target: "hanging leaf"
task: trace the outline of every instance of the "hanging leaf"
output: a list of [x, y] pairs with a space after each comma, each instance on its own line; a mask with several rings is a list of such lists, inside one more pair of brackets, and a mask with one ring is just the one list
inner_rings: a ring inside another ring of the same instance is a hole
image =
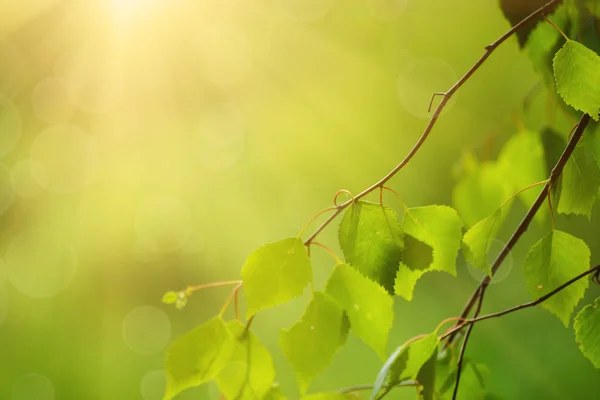
[[[513, 136], [504, 146], [498, 158], [499, 163], [504, 172], [504, 179], [511, 184], [513, 192], [520, 190], [530, 185], [547, 179], [549, 172], [546, 171], [546, 167], [543, 144], [539, 134], [528, 130], [524, 130]], [[535, 201], [539, 194], [540, 190], [530, 189], [519, 194], [519, 198], [528, 209]], [[541, 213], [537, 213], [541, 218], [547, 214]]]
[[554, 74], [558, 92], [567, 104], [578, 110], [588, 114], [595, 120], [599, 121], [600, 103], [600, 58], [596, 53], [580, 43], [569, 39], [556, 54], [553, 64]]
[[600, 298], [597, 298], [594, 303], [586, 306], [577, 314], [574, 321], [574, 325], [576, 340], [583, 355], [591, 361], [596, 368], [600, 368], [600, 336], [598, 333], [600, 329]]
[[225, 398], [240, 400], [252, 400], [264, 398], [271, 388], [275, 378], [275, 370], [270, 353], [260, 342], [257, 337], [238, 321], [232, 321], [227, 324], [228, 328], [235, 340], [233, 354], [228, 363], [216, 377], [216, 381]]
[[214, 318], [177, 339], [167, 350], [166, 363], [166, 371], [167, 379], [165, 399], [169, 400], [185, 389], [200, 385], [211, 380], [218, 375], [230, 359], [234, 346], [234, 341], [226, 325], [221, 318]]
[[242, 269], [242, 275], [247, 304], [247, 318], [251, 317], [258, 311], [281, 304], [301, 295], [305, 287], [311, 282], [312, 276], [311, 262], [300, 238], [290, 238], [261, 247], [250, 255]]
[[423, 366], [435, 353], [439, 342], [436, 333], [432, 333], [409, 344], [398, 348], [386, 361], [378, 374], [372, 391], [371, 400], [377, 398], [383, 391], [404, 381], [415, 379]]
[[490, 277], [492, 273], [491, 265], [488, 259], [488, 253], [491, 245], [501, 225], [501, 211], [498, 209], [488, 217], [478, 223], [466, 232], [463, 238], [462, 246], [466, 261], [476, 268], [482, 271]]
[[501, 206], [506, 199], [510, 197], [513, 191], [512, 186], [507, 183], [505, 177], [503, 169], [499, 163], [486, 162], [474, 168], [461, 179], [454, 188], [452, 197], [454, 206], [467, 226], [472, 226], [492, 213]]
[[[532, 296], [536, 299], [546, 294], [575, 276], [589, 269], [590, 261], [590, 250], [584, 241], [567, 233], [555, 230], [540, 240], [531, 248], [524, 261], [523, 270], [528, 289]], [[588, 287], [588, 280], [579, 280], [540, 304], [559, 318], [565, 326], [568, 326], [572, 312]]]
[[446, 206], [426, 206], [424, 207], [410, 208], [406, 210], [402, 224], [402, 228], [407, 235], [409, 235], [433, 248], [433, 258], [431, 263], [426, 269], [429, 271], [442, 271], [450, 273], [452, 275], [456, 275], [456, 259], [462, 236], [462, 223], [455, 210]]
[[359, 201], [352, 205], [345, 214], [340, 224], [339, 231], [339, 242], [348, 263], [366, 276], [383, 286], [389, 293], [393, 293], [394, 280], [399, 266], [403, 248], [403, 236], [395, 211], [379, 204]]
[[[548, 0], [530, 0], [526, 1], [520, 0], [500, 0], [500, 6], [507, 20], [514, 26], [538, 9], [548, 3]], [[542, 18], [542, 15], [527, 24], [516, 32], [520, 46], [523, 47], [531, 31]]]
[[437, 352], [434, 352], [426, 363], [422, 367], [417, 375], [416, 379], [419, 383], [419, 390], [420, 400], [433, 400], [435, 397], [435, 380], [436, 376], [437, 356]]
[[328, 280], [326, 292], [338, 302], [346, 313], [348, 317], [352, 331], [367, 344], [373, 348], [382, 358], [386, 356], [386, 347], [389, 333], [394, 318], [393, 299], [383, 287], [360, 274], [359, 272], [345, 264], [339, 264]]
[[559, 213], [585, 215], [589, 220], [591, 217], [591, 212], [597, 196], [600, 185], [600, 172], [592, 156], [585, 146], [578, 146], [573, 153], [567, 162], [561, 175], [561, 188], [559, 201], [557, 209]]
[[330, 364], [336, 352], [342, 347], [345, 342], [349, 327], [349, 323], [343, 310], [333, 298], [323, 293], [315, 292], [314, 297], [305, 312], [301, 320], [288, 330], [283, 330], [280, 337], [280, 344], [284, 354], [293, 369], [301, 393], [304, 394], [313, 378]]

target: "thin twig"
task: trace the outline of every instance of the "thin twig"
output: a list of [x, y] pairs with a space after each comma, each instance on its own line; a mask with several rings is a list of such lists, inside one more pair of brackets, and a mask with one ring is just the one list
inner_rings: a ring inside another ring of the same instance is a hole
[[377, 189], [383, 186], [401, 170], [412, 159], [422, 146], [428, 137], [436, 123], [441, 113], [456, 91], [463, 86], [499, 46], [531, 21], [544, 14], [558, 4], [563, 0], [552, 0], [514, 26], [495, 41], [485, 47], [485, 52], [479, 59], [444, 95], [440, 103], [435, 110], [427, 126], [413, 147], [401, 162], [397, 165], [387, 174], [377, 182], [360, 193], [353, 198], [337, 206], [337, 210], [316, 229], [313, 234], [306, 239], [305, 244], [309, 244], [321, 232], [346, 208], [351, 205], [355, 201], [360, 199]]
[[[463, 366], [464, 356], [470, 335], [474, 325], [472, 323], [467, 329], [460, 351], [459, 356], [457, 363], [457, 372], [454, 389], [452, 400], [456, 400]], [[486, 287], [481, 287], [481, 292], [479, 298], [478, 304], [475, 312], [473, 317], [477, 318], [481, 310], [485, 293]]]
[[[361, 385], [357, 385], [344, 388], [338, 390], [338, 393], [349, 393], [353, 392], [360, 391], [372, 390], [374, 386], [373, 384], [363, 384]], [[408, 381], [403, 381], [394, 385], [391, 385], [392, 388], [401, 387], [405, 387], [414, 386], [418, 385], [418, 381], [410, 380]], [[388, 385], [385, 385], [383, 387], [387, 389]]]
[[[492, 272], [491, 277], [495, 275], [505, 258], [528, 228], [529, 225], [544, 202], [551, 185], [556, 182], [568, 160], [579, 142], [590, 120], [590, 115], [584, 114], [581, 118], [579, 123], [569, 142], [551, 172], [548, 181], [542, 189], [536, 200], [527, 213], [504, 247], [498, 255], [492, 266]], [[477, 288], [467, 302], [460, 316], [466, 319], [475, 304], [481, 288], [488, 286], [491, 279], [490, 276], [486, 276], [482, 280]], [[449, 345], [453, 340], [457, 331], [453, 331], [449, 338], [447, 345]]]
[[449, 331], [443, 334], [440, 338], [441, 341], [446, 337], [467, 326], [472, 326], [476, 323], [489, 319], [496, 318], [524, 309], [534, 307], [552, 297], [579, 280], [595, 272], [600, 271], [600, 264], [578, 275], [541, 297], [533, 301], [526, 303], [498, 312], [474, 318], [466, 321], [459, 326], [453, 331]]

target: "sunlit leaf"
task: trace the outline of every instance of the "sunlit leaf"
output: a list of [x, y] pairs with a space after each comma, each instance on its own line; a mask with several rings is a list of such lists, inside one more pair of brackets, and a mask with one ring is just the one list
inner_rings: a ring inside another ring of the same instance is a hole
[[416, 283], [427, 271], [425, 270], [412, 270], [402, 263], [401, 264], [395, 280], [395, 284], [394, 288], [395, 294], [402, 297], [408, 301], [412, 300]]
[[597, 298], [594, 303], [586, 306], [576, 315], [574, 322], [575, 336], [581, 351], [585, 357], [589, 359], [596, 368], [600, 368], [600, 307], [600, 298]]
[[221, 318], [214, 318], [177, 339], [168, 349], [166, 359], [166, 369], [167, 381], [165, 399], [171, 399], [183, 390], [202, 384], [211, 380], [218, 375], [230, 359], [234, 346], [234, 340], [226, 325]]
[[[575, 276], [589, 269], [590, 261], [590, 250], [584, 241], [567, 233], [555, 230], [540, 240], [531, 248], [524, 261], [523, 270], [528, 290], [534, 298], [538, 298], [546, 294]], [[588, 286], [588, 281], [582, 279], [565, 288], [559, 293], [540, 304], [559, 318], [565, 326], [568, 326], [572, 312], [577, 304], [583, 296]]]
[[175, 304], [179, 298], [179, 294], [178, 293], [173, 291], [169, 291], [163, 295], [162, 302], [166, 304]]
[[597, 121], [599, 120], [600, 104], [600, 58], [596, 53], [580, 43], [573, 40], [568, 40], [556, 54], [553, 65], [555, 79], [558, 91], [561, 96], [567, 104], [578, 110], [588, 114]]
[[253, 252], [248, 258], [242, 269], [242, 275], [247, 304], [247, 317], [251, 317], [258, 311], [281, 304], [301, 295], [304, 289], [310, 282], [312, 278], [312, 272], [311, 263], [302, 241], [298, 238], [291, 238], [268, 244]]
[[600, 185], [600, 171], [592, 156], [585, 146], [578, 146], [573, 153], [567, 162], [561, 175], [561, 186], [559, 202], [557, 208], [558, 212], [566, 214], [575, 214], [584, 215], [591, 219], [591, 212], [596, 199]]
[[280, 344], [284, 354], [293, 369], [301, 393], [305, 393], [312, 379], [330, 364], [335, 354], [345, 343], [349, 327], [348, 320], [343, 310], [334, 299], [327, 294], [316, 292], [313, 299], [306, 310], [301, 320], [288, 330], [283, 330], [280, 337]]
[[228, 399], [247, 400], [262, 399], [271, 388], [275, 378], [275, 371], [272, 359], [269, 352], [252, 332], [246, 330], [244, 325], [237, 321], [233, 321], [226, 324], [235, 340], [234, 350], [232, 356], [227, 364], [216, 377], [216, 381], [223, 395]]
[[393, 293], [394, 280], [399, 266], [403, 248], [403, 236], [395, 211], [379, 204], [364, 202], [356, 202], [346, 212], [340, 224], [339, 231], [339, 242], [348, 263], [363, 274], [383, 286], [388, 292]]
[[491, 276], [491, 265], [488, 259], [488, 253], [491, 245], [501, 225], [501, 212], [499, 208], [489, 216], [475, 225], [464, 234], [463, 241], [463, 250], [466, 261], [476, 268]]
[[383, 287], [360, 274], [359, 272], [345, 264], [341, 264], [336, 267], [327, 284], [326, 292], [338, 302], [347, 314], [352, 331], [367, 344], [373, 348], [381, 357], [385, 357], [388, 335], [394, 318], [393, 299]]

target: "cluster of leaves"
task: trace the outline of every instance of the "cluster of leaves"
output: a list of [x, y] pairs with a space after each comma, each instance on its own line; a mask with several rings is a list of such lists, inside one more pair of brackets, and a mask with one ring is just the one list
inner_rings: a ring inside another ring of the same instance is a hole
[[[280, 346], [294, 372], [302, 398], [314, 400], [345, 399], [350, 394], [339, 392], [305, 395], [313, 378], [327, 367], [344, 343], [350, 331], [386, 360], [373, 385], [372, 398], [379, 399], [396, 386], [416, 386], [421, 399], [448, 399], [457, 373], [455, 347], [441, 349], [439, 329], [399, 346], [388, 358], [388, 337], [394, 317], [394, 295], [411, 301], [418, 280], [426, 273], [436, 271], [456, 276], [456, 260], [460, 250], [471, 265], [489, 276], [493, 273], [488, 257], [491, 244], [498, 234], [514, 197], [528, 208], [537, 196], [536, 190], [520, 191], [533, 185], [546, 183], [567, 139], [549, 128], [540, 132], [522, 129], [506, 142], [495, 161], [478, 162], [472, 154], [465, 157], [463, 172], [453, 194], [454, 207], [435, 205], [410, 208], [402, 204], [402, 216], [383, 204], [356, 200], [347, 207], [339, 225], [339, 245], [344, 255], [321, 290], [315, 290], [312, 280], [312, 265], [307, 248], [299, 236], [265, 245], [251, 254], [242, 269], [242, 278], [249, 321], [262, 310], [277, 306], [301, 295], [310, 286], [312, 298], [300, 321], [280, 333]], [[269, 352], [247, 326], [237, 320], [225, 321], [219, 315], [176, 340], [167, 352], [167, 400], [186, 389], [214, 380], [227, 399], [283, 399], [275, 381], [275, 370]], [[556, 26], [545, 23], [533, 24], [519, 37], [540, 75], [570, 113], [584, 112], [598, 121], [600, 109], [600, 57], [596, 54], [600, 41], [597, 32], [600, 1], [571, 0], [555, 9], [550, 17]], [[528, 289], [534, 299], [544, 295], [576, 275], [590, 269], [590, 250], [582, 239], [554, 228], [554, 223], [547, 234], [532, 246], [523, 264], [523, 271]], [[600, 188], [600, 139], [597, 132], [590, 132], [574, 152], [551, 189], [557, 213], [590, 216]], [[600, 368], [600, 313], [598, 300], [582, 309], [575, 318], [576, 339], [584, 355]], [[588, 285], [587, 280], [579, 280], [541, 304], [567, 326]], [[467, 359], [463, 369], [461, 394], [466, 398], [484, 398], [487, 369]], [[504, 12], [513, 23], [532, 12], [520, 2], [502, 1]], [[164, 301], [184, 307], [187, 293], [168, 293]], [[536, 216], [539, 223], [548, 225], [549, 212]], [[560, 28], [574, 39], [565, 39]]]

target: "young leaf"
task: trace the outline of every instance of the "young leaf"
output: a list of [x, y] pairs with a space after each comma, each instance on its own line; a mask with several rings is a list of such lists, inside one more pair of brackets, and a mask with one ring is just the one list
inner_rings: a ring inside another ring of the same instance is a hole
[[496, 163], [486, 162], [469, 172], [458, 182], [453, 191], [453, 205], [454, 205], [467, 226], [472, 226], [492, 213], [501, 206], [506, 199], [509, 198], [514, 190], [505, 180], [505, 173], [500, 164]]
[[247, 304], [247, 318], [251, 317], [258, 311], [281, 304], [301, 295], [304, 289], [310, 282], [312, 278], [312, 272], [311, 263], [301, 239], [297, 238], [291, 238], [268, 244], [253, 252], [248, 258], [242, 269], [242, 275]]
[[175, 304], [179, 298], [179, 294], [178, 293], [173, 291], [169, 291], [163, 295], [162, 302], [166, 304]]
[[456, 276], [456, 259], [462, 236], [462, 223], [455, 210], [446, 206], [427, 206], [407, 209], [402, 222], [402, 228], [406, 234], [411, 236], [433, 248], [433, 261], [426, 269], [429, 271], [444, 271]]
[[347, 318], [342, 309], [334, 299], [327, 294], [315, 292], [314, 297], [304, 314], [301, 320], [288, 330], [283, 330], [280, 337], [280, 345], [286, 358], [293, 368], [300, 391], [303, 395], [315, 375], [325, 369], [331, 362], [336, 352], [342, 347], [345, 342], [349, 326]]
[[600, 58], [596, 53], [580, 43], [573, 40], [568, 40], [556, 54], [553, 63], [554, 74], [558, 92], [567, 104], [578, 110], [588, 114], [595, 120], [599, 121], [600, 103]]
[[466, 261], [476, 268], [491, 276], [491, 266], [488, 260], [488, 254], [489, 248], [501, 224], [501, 210], [499, 209], [489, 216], [475, 225], [467, 231], [463, 238], [462, 246]]
[[275, 378], [275, 370], [270, 353], [260, 342], [252, 332], [246, 330], [244, 325], [237, 321], [231, 321], [227, 325], [232, 335], [235, 339], [233, 354], [227, 365], [221, 371], [215, 379], [220, 389], [226, 399], [248, 400], [262, 399], [271, 388]]
[[405, 380], [415, 380], [423, 366], [435, 353], [439, 342], [435, 332], [404, 346], [399, 347], [386, 361], [378, 374], [372, 391], [371, 400], [374, 400], [386, 388], [396, 385]]
[[561, 188], [559, 201], [557, 209], [559, 213], [585, 215], [589, 219], [591, 215], [592, 208], [597, 196], [598, 190], [600, 186], [600, 172], [596, 163], [587, 148], [582, 146], [578, 146], [570, 157], [565, 166], [561, 176]]
[[[534, 298], [538, 298], [546, 294], [575, 276], [589, 269], [590, 261], [590, 250], [584, 241], [567, 233], [555, 230], [540, 240], [531, 248], [524, 261], [523, 270], [528, 290]], [[588, 286], [588, 281], [583, 279], [574, 283], [552, 297], [543, 302], [541, 306], [547, 309], [558, 317], [564, 325], [568, 326], [571, 314], [584, 293]]]
[[417, 281], [428, 271], [424, 270], [413, 270], [408, 268], [405, 264], [401, 263], [396, 277], [395, 282], [394, 290], [395, 294], [402, 297], [408, 301], [412, 301], [415, 286]]
[[352, 205], [345, 214], [340, 224], [339, 231], [339, 242], [348, 263], [363, 274], [383, 286], [388, 292], [393, 293], [394, 281], [399, 265], [403, 248], [403, 236], [395, 211], [379, 204], [359, 201]]
[[[524, 130], [511, 137], [511, 138], [504, 146], [498, 158], [499, 163], [504, 172], [504, 179], [511, 184], [513, 191], [519, 190], [537, 182], [547, 179], [548, 174], [546, 168], [543, 144], [539, 134], [535, 132]], [[518, 196], [527, 208], [535, 202], [540, 190], [526, 190]], [[539, 213], [540, 216], [544, 216], [544, 213]]]
[[394, 318], [393, 299], [383, 287], [360, 274], [359, 272], [345, 264], [341, 264], [336, 267], [327, 284], [326, 292], [338, 302], [346, 313], [348, 317], [352, 331], [367, 344], [373, 348], [381, 357], [385, 357], [388, 336]]
[[166, 363], [166, 370], [167, 380], [165, 400], [171, 399], [184, 390], [209, 381], [217, 376], [230, 359], [234, 346], [234, 341], [226, 325], [221, 318], [214, 318], [177, 339], [167, 350]]
[[596, 368], [600, 368], [600, 335], [598, 334], [600, 327], [600, 298], [597, 298], [594, 303], [586, 306], [579, 312], [575, 318], [574, 325], [576, 340], [579, 345], [581, 351], [585, 357], [589, 359]]

